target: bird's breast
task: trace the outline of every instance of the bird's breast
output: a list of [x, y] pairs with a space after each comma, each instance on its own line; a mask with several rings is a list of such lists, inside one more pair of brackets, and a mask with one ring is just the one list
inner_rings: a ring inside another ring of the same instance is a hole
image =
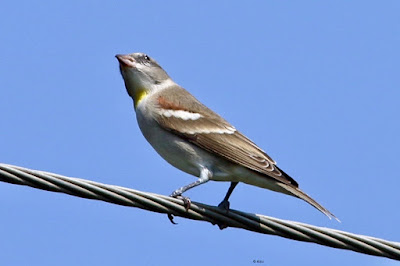
[[136, 114], [139, 127], [143, 135], [146, 139], [157, 152], [163, 158], [172, 165], [185, 172], [199, 177], [202, 161], [201, 155], [199, 155], [196, 147], [192, 144], [186, 141], [180, 137], [160, 127], [160, 126], [148, 111], [140, 105], [136, 109]]

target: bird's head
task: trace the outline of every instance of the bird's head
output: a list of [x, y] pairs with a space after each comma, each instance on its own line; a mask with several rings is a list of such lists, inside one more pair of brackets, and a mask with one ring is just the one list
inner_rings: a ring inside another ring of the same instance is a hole
[[135, 100], [135, 107], [141, 99], [148, 94], [162, 87], [172, 81], [168, 75], [158, 63], [147, 55], [143, 53], [133, 53], [125, 55], [117, 54], [116, 57], [119, 61], [120, 71], [125, 83], [128, 94]]

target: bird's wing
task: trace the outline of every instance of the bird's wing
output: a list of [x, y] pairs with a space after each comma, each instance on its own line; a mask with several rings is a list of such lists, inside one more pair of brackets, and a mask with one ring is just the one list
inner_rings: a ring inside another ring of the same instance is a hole
[[186, 139], [190, 142], [210, 152], [220, 156], [230, 161], [243, 166], [286, 184], [290, 184], [296, 187], [298, 186], [297, 182], [277, 167], [275, 161], [267, 155], [264, 151], [225, 120], [217, 114], [199, 102], [196, 98], [179, 86], [166, 89], [154, 95], [155, 105], [157, 110], [154, 116], [160, 126]]

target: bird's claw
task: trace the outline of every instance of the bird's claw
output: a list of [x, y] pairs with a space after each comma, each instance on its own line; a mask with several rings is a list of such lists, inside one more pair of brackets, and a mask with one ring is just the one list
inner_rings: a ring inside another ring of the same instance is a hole
[[172, 224], [176, 225], [178, 223], [174, 222], [173, 218], [174, 220], [174, 216], [170, 213], [168, 213], [168, 218]]
[[173, 193], [169, 196], [174, 198], [181, 199], [183, 201], [183, 205], [184, 205], [186, 211], [188, 211], [191, 206], [191, 202], [190, 198], [180, 195], [180, 194]]
[[222, 230], [228, 227], [226, 224], [217, 224], [220, 230]]
[[[174, 193], [173, 193], [169, 196], [171, 197], [181, 199], [183, 202], [183, 206], [184, 204], [185, 211], [188, 211], [191, 205], [191, 201], [190, 198], [182, 196], [182, 195]], [[172, 224], [177, 224], [174, 220], [173, 221], [174, 217], [170, 212], [168, 215], [168, 218]]]
[[[230, 208], [230, 202], [228, 200], [224, 200], [217, 206], [220, 208], [226, 211], [226, 213], [228, 213]], [[217, 224], [220, 230], [222, 230], [228, 227], [226, 224], [222, 224], [218, 223]]]
[[221, 202], [218, 206], [219, 208], [223, 209], [227, 212], [229, 211], [230, 207], [230, 202], [227, 200], [225, 200]]
[[185, 210], [188, 211], [191, 206], [191, 202], [190, 198], [182, 196], [178, 196], [177, 198], [182, 199], [184, 204]]

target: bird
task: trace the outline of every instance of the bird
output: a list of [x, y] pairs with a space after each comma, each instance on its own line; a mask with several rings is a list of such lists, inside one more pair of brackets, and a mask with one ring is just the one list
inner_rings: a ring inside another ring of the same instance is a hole
[[296, 197], [305, 201], [330, 218], [334, 218], [339, 221], [332, 213], [300, 189], [298, 183], [290, 176], [277, 166], [276, 162], [263, 150], [226, 120], [203, 104], [185, 89], [173, 81], [164, 69], [152, 58], [144, 53], [133, 53], [131, 54], [119, 54], [115, 56], [119, 63], [119, 67], [128, 95], [132, 98], [138, 124], [142, 134], [160, 156], [173, 166], [189, 174], [198, 177], [196, 181], [181, 187], [172, 192], [171, 197], [181, 198], [188, 210], [190, 203], [190, 199], [182, 195], [185, 191], [210, 181], [221, 181], [230, 182], [230, 186], [224, 198], [218, 206], [229, 211], [230, 206], [229, 199], [236, 186], [240, 182]]

